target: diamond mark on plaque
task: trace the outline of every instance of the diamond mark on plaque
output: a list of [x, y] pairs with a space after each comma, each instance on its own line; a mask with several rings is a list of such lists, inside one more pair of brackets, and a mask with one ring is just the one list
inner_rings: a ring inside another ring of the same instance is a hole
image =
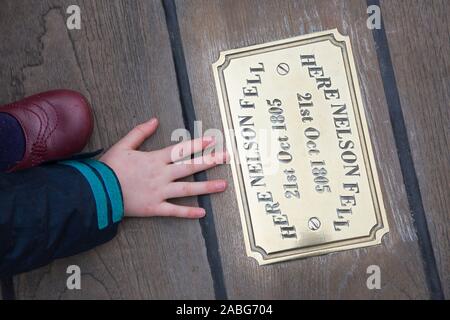
[[280, 75], [284, 76], [288, 74], [290, 70], [290, 68], [288, 64], [286, 63], [280, 63], [277, 67], [277, 73]]
[[313, 231], [317, 231], [320, 228], [321, 224], [320, 220], [316, 217], [313, 217], [309, 219], [308, 224], [309, 229]]

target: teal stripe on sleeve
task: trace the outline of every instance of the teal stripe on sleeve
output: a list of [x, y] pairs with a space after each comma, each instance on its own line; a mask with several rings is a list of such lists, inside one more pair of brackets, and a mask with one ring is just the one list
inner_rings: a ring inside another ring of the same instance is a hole
[[101, 230], [108, 226], [108, 216], [107, 199], [105, 191], [103, 186], [100, 180], [90, 167], [87, 165], [77, 161], [63, 161], [59, 164], [70, 166], [76, 169], [85, 177], [89, 184], [93, 193], [94, 198], [96, 203], [97, 214], [98, 228]]
[[84, 160], [84, 162], [95, 169], [102, 178], [106, 188], [109, 197], [111, 202], [112, 216], [113, 223], [121, 221], [123, 217], [124, 213], [124, 208], [122, 194], [119, 183], [115, 175], [112, 170], [107, 166], [101, 162], [93, 160]]

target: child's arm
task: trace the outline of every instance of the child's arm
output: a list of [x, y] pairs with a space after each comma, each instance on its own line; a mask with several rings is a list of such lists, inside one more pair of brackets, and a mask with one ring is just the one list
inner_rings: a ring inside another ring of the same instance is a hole
[[156, 215], [195, 218], [202, 217], [205, 213], [203, 209], [180, 206], [169, 203], [166, 199], [223, 191], [227, 183], [223, 180], [204, 182], [174, 182], [178, 179], [215, 166], [227, 156], [222, 153], [217, 153], [213, 162], [210, 157], [194, 164], [189, 160], [182, 164], [171, 163], [193, 152], [199, 152], [212, 143], [210, 139], [202, 139], [180, 144], [160, 150], [149, 152], [136, 151], [140, 144], [156, 130], [158, 123], [154, 120], [138, 126], [106, 153], [100, 160], [65, 161], [58, 164], [46, 165], [10, 174], [0, 174], [0, 278], [27, 271], [47, 264], [56, 259], [76, 254], [88, 250], [113, 238], [125, 211], [127, 216], [147, 217]]

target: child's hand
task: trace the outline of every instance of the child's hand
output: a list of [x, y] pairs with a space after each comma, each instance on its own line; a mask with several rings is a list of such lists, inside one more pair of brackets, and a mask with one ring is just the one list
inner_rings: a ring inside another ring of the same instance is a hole
[[117, 176], [121, 185], [126, 216], [144, 217], [155, 216], [174, 216], [186, 218], [202, 218], [205, 214], [205, 210], [201, 208], [181, 206], [167, 202], [166, 199], [221, 192], [226, 189], [228, 183], [224, 180], [218, 180], [202, 182], [174, 182], [176, 180], [213, 167], [221, 163], [225, 163], [227, 159], [227, 152], [222, 152], [202, 157], [202, 161], [186, 160], [180, 163], [179, 161], [192, 154], [202, 151], [207, 147], [214, 144], [214, 140], [210, 137], [203, 138], [185, 142], [159, 150], [148, 152], [142, 152], [137, 150], [141, 144], [155, 132], [158, 126], [158, 119], [153, 119], [136, 127], [102, 156], [100, 160], [113, 169]]

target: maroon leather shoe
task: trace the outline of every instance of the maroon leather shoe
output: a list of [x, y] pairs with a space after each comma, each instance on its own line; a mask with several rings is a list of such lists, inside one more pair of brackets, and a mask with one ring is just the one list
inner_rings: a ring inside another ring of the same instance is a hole
[[66, 158], [82, 151], [91, 135], [93, 130], [93, 118], [91, 109], [87, 100], [80, 94], [76, 92], [68, 90], [55, 90], [34, 95], [13, 103], [5, 105], [0, 107], [0, 112], [7, 113], [17, 119], [23, 129], [26, 147], [23, 159], [7, 171], [12, 172], [36, 166], [44, 162]]

